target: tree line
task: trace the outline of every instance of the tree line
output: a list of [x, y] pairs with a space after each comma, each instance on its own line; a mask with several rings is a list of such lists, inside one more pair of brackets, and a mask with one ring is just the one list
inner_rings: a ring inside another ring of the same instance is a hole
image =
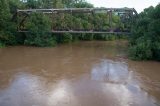
[[[101, 13], [94, 14], [94, 18], [91, 14], [63, 14], [54, 15], [54, 21], [51, 20], [50, 16], [42, 13], [32, 13], [28, 19], [26, 23], [25, 28], [29, 30], [29, 33], [17, 33], [17, 23], [15, 19], [14, 15], [18, 9], [23, 9], [46, 8], [93, 8], [94, 6], [84, 0], [0, 0], [0, 47], [7, 45], [27, 45], [44, 47], [47, 46], [54, 46], [58, 43], [66, 43], [75, 41], [80, 40], [112, 40], [122, 38], [126, 36], [121, 36], [106, 34], [96, 35], [98, 34], [72, 34], [68, 33], [60, 34], [53, 34], [48, 32], [55, 29], [61, 30], [62, 29], [69, 30], [72, 28], [78, 30], [78, 29], [83, 30], [87, 29], [88, 30], [94, 29], [95, 30], [106, 30], [110, 28], [107, 14]], [[112, 21], [113, 19], [112, 28], [118, 28], [124, 30], [131, 27], [132, 34], [129, 38], [129, 55], [132, 59], [139, 60], [160, 60], [160, 3], [156, 7], [152, 7], [147, 8], [142, 12], [135, 19], [133, 23], [128, 23], [126, 19], [124, 23], [116, 14], [113, 14]]]
[[160, 60], [160, 4], [159, 4], [155, 7], [151, 6], [148, 8], [144, 9], [144, 11], [139, 14], [137, 19], [135, 21], [132, 27], [132, 35], [129, 41], [130, 41], [129, 46], [130, 46], [129, 53], [131, 58], [137, 60]]
[[[106, 13], [98, 13], [93, 16], [93, 14], [85, 14], [87, 13], [77, 14], [61, 13], [57, 15], [55, 14], [52, 18], [54, 18], [53, 22], [50, 17], [52, 16], [41, 13], [32, 13], [26, 21], [25, 24], [25, 28], [29, 30], [29, 33], [17, 33], [17, 26], [18, 26], [15, 18], [14, 15], [16, 13], [17, 9], [35, 9], [40, 8], [38, 9], [45, 8], [91, 8], [95, 7], [93, 5], [89, 3], [84, 0], [0, 0], [0, 32], [0, 44], [1, 46], [6, 45], [19, 45], [24, 44], [22, 45], [43, 46], [53, 46], [57, 44], [57, 43], [61, 43], [72, 42], [78, 40], [95, 40], [93, 39], [102, 40], [113, 40], [118, 38], [120, 38], [116, 36], [101, 34], [103, 35], [89, 34], [77, 34], [74, 36], [75, 34], [71, 34], [67, 33], [63, 34], [52, 34], [48, 32], [52, 30], [52, 29], [57, 30], [68, 30], [72, 29], [79, 30], [109, 30], [110, 27], [109, 22], [109, 15], [108, 17]], [[112, 26], [115, 30], [116, 28], [123, 29], [125, 28], [125, 24], [121, 22], [120, 17], [116, 16], [118, 15], [113, 14], [112, 21]]]

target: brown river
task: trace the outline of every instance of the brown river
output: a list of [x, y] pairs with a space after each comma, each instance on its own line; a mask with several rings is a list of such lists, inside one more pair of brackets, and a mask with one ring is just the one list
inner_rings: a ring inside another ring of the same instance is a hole
[[107, 42], [101, 41], [93, 41], [87, 42], [79, 42], [71, 44], [65, 44], [56, 46], [58, 47], [48, 48], [26, 47], [24, 46], [8, 47], [0, 49], [0, 106], [160, 106], [160, 62], [148, 61], [132, 61], [127, 58], [127, 42], [123, 41], [112, 41]]

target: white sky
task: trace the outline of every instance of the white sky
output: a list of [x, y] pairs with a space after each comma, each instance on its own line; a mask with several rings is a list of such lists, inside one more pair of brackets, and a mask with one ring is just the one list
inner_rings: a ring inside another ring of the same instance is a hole
[[88, 2], [94, 4], [95, 7], [106, 7], [111, 8], [109, 7], [116, 8], [125, 7], [134, 8], [138, 11], [136, 12], [140, 12], [144, 10], [143, 9], [148, 7], [152, 5], [152, 6], [156, 6], [159, 2], [160, 4], [160, 0], [87, 0]]

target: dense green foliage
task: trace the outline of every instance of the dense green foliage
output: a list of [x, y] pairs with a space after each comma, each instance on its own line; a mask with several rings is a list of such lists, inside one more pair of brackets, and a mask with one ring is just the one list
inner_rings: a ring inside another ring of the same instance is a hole
[[14, 37], [15, 37], [13, 33], [14, 31], [15, 33], [15, 29], [16, 27], [14, 26], [15, 24], [11, 22], [11, 14], [9, 9], [9, 5], [7, 1], [8, 0], [0, 0], [0, 41], [1, 45], [3, 43], [9, 44], [14, 42], [15, 41]]
[[38, 13], [33, 13], [30, 17], [28, 22], [27, 25], [27, 29], [30, 31], [26, 34], [26, 38], [24, 42], [24, 43], [28, 45], [41, 46], [54, 46], [55, 44], [55, 38], [51, 35], [53, 34], [49, 33], [51, 29], [51, 23], [48, 17], [47, 18], [44, 14], [40, 13], [36, 14]]
[[[124, 35], [116, 36], [118, 35], [102, 34], [71, 34], [67, 33], [61, 34], [56, 34], [48, 33], [52, 30], [85, 30], [89, 31], [94, 30], [100, 30], [102, 31], [107, 30], [111, 27], [109, 20], [108, 21], [109, 16], [102, 12], [94, 14], [88, 14], [84, 13], [80, 14], [61, 13], [53, 15], [49, 14], [38, 13], [34, 13], [30, 14], [28, 18], [25, 21], [25, 25], [22, 27], [30, 31], [27, 33], [17, 33], [17, 23], [18, 19], [16, 18], [16, 14], [17, 9], [44, 8], [93, 8], [94, 6], [84, 0], [0, 0], [0, 47], [4, 47], [4, 45], [22, 45], [43, 46], [41, 47], [48, 46], [53, 46], [57, 43], [67, 43], [79, 40], [112, 40], [124, 38], [128, 38]], [[149, 59], [160, 60], [160, 4], [155, 7], [150, 7], [146, 9], [135, 18], [134, 22], [130, 24], [128, 20], [121, 20], [121, 18], [115, 14], [113, 14], [112, 19], [113, 20], [112, 24], [112, 28], [115, 29], [117, 28], [123, 30], [132, 26], [132, 36], [130, 37], [129, 50], [130, 58], [138, 60], [145, 60]]]
[[132, 32], [132, 37], [130, 39], [130, 55], [132, 59], [141, 60], [148, 60], [152, 59], [156, 60], [160, 60], [160, 4], [155, 7], [150, 7], [146, 9], [141, 13], [139, 15], [137, 19], [136, 21], [135, 19], [135, 24], [133, 25]]
[[[30, 14], [28, 18], [25, 21], [25, 25], [23, 25], [23, 28], [29, 30], [29, 33], [17, 33], [17, 24], [18, 18], [17, 20], [15, 12], [16, 14], [17, 9], [44, 8], [93, 8], [94, 6], [84, 0], [0, 0], [0, 44], [3, 45], [17, 45], [21, 44], [37, 46], [53, 46], [57, 43], [66, 43], [75, 41], [80, 40], [113, 40], [121, 37], [116, 37], [116, 35], [109, 35], [101, 34], [103, 35], [91, 34], [71, 34], [67, 33], [63, 34], [53, 34], [49, 33], [52, 29], [57, 30], [71, 30], [69, 29], [78, 30], [100, 30], [98, 29], [104, 30], [108, 30], [110, 27], [108, 18], [110, 17], [106, 15], [106, 13], [89, 14], [83, 13], [85, 14], [68, 14], [60, 13], [56, 15], [38, 13], [34, 13]], [[113, 14], [113, 23], [112, 27], [115, 28], [119, 28], [123, 29], [124, 28], [124, 24], [122, 23], [120, 19], [117, 15]], [[23, 20], [22, 17], [19, 17], [19, 20]], [[50, 20], [53, 18], [55, 20]]]

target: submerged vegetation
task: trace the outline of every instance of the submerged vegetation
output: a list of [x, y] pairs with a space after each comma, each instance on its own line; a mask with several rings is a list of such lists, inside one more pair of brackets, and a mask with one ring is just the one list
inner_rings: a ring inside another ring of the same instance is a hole
[[151, 6], [152, 7], [147, 8], [141, 13], [139, 14], [139, 18], [136, 19], [134, 25], [133, 23], [132, 32], [132, 36], [130, 38], [130, 48], [129, 53], [131, 58], [137, 60], [152, 60], [150, 59], [156, 60], [160, 60], [160, 4], [155, 7], [155, 8]]

